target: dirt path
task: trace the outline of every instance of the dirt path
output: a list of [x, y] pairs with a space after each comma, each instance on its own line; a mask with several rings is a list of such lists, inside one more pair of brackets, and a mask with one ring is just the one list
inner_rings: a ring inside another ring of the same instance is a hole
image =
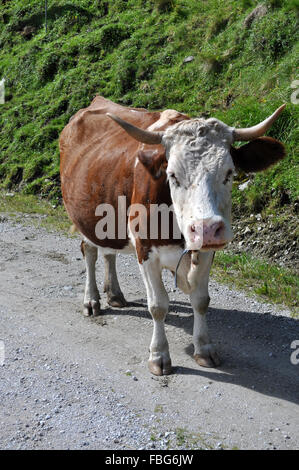
[[[130, 305], [125, 309], [112, 309], [106, 305], [106, 296], [102, 295], [103, 315], [95, 320], [81, 315], [85, 275], [78, 240], [12, 221], [2, 214], [0, 229], [0, 338], [5, 344], [5, 363], [0, 369], [0, 449], [58, 449], [72, 448], [123, 449], [210, 448], [299, 449], [299, 366], [291, 363], [291, 343], [299, 338], [298, 322], [272, 306], [260, 303], [212, 281], [210, 289], [211, 301], [208, 318], [211, 335], [223, 360], [223, 365], [217, 369], [202, 369], [192, 360], [192, 313], [187, 297], [174, 288], [172, 277], [165, 273], [165, 281], [171, 302], [171, 309], [167, 319], [167, 332], [174, 369], [173, 375], [160, 378], [151, 376], [147, 369], [148, 348], [152, 331], [152, 323], [146, 308], [144, 288], [135, 258], [118, 256], [119, 282]], [[97, 271], [99, 289], [103, 290], [103, 263], [99, 260]]]

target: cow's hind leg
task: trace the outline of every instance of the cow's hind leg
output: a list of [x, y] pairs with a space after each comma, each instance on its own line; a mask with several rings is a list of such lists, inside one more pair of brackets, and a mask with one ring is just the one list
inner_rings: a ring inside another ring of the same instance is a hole
[[116, 255], [112, 254], [104, 255], [105, 269], [105, 275], [104, 290], [107, 294], [107, 298], [108, 304], [114, 307], [125, 307], [127, 304], [119, 285], [116, 270]]
[[148, 260], [139, 265], [140, 267], [145, 284], [147, 292], [148, 308], [152, 316], [154, 325], [153, 334], [150, 346], [150, 355], [148, 364], [151, 373], [155, 375], [167, 375], [171, 373], [171, 359], [170, 359], [168, 342], [166, 337], [164, 323], [166, 315], [168, 311], [169, 302], [168, 295], [165, 289], [161, 276], [161, 268], [158, 260], [153, 261]]
[[100, 314], [100, 297], [98, 289], [96, 283], [96, 279], [95, 268], [97, 257], [97, 248], [83, 241], [81, 245], [81, 249], [85, 260], [86, 268], [86, 279], [84, 299], [84, 316], [96, 316]]

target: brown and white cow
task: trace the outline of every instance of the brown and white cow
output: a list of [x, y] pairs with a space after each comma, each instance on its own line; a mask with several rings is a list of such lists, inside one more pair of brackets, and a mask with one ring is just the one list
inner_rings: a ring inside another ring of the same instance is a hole
[[[126, 303], [117, 279], [115, 260], [117, 252], [128, 253], [135, 252], [146, 288], [149, 310], [153, 318], [154, 328], [150, 348], [149, 369], [155, 375], [170, 374], [171, 362], [164, 324], [169, 302], [161, 277], [162, 268], [168, 269], [173, 273], [177, 272], [177, 283], [182, 291], [189, 294], [194, 313], [194, 358], [199, 365], [209, 367], [219, 365], [219, 359], [209, 336], [205, 315], [209, 302], [208, 286], [209, 274], [215, 250], [222, 249], [232, 239], [231, 220], [231, 190], [233, 174], [236, 168], [248, 172], [262, 171], [285, 156], [284, 145], [271, 137], [262, 137], [279, 115], [286, 105], [281, 106], [274, 114], [258, 125], [247, 129], [235, 129], [216, 119], [191, 119], [186, 115], [173, 110], [158, 112], [149, 112], [144, 109], [122, 107], [97, 95], [90, 106], [77, 112], [62, 132], [60, 139], [62, 195], [69, 216], [83, 237], [82, 249], [86, 263], [86, 283], [84, 299], [84, 314], [97, 316], [100, 312], [100, 295], [96, 284], [95, 267], [98, 249], [102, 252], [105, 262], [105, 279], [104, 288], [111, 306], [125, 307]], [[175, 209], [169, 212], [170, 230], [166, 238], [162, 232], [162, 220], [159, 219], [157, 236], [151, 236], [150, 226], [152, 215], [151, 208], [161, 206]], [[107, 238], [97, 236], [97, 227], [108, 213], [110, 207], [115, 210], [116, 220], [111, 222], [113, 230], [107, 227]], [[233, 141], [250, 141], [239, 148], [232, 147]], [[174, 236], [175, 226], [179, 228], [179, 236]], [[138, 212], [138, 208], [143, 208], [142, 217]], [[125, 221], [125, 231], [120, 221]]]

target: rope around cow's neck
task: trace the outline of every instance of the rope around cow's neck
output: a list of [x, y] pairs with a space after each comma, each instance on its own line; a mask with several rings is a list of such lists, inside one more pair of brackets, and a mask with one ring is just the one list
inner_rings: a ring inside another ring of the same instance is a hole
[[190, 250], [185, 249], [181, 255], [178, 262], [175, 272], [175, 278], [174, 280], [175, 284], [175, 288], [177, 288], [177, 272], [182, 259], [184, 255], [190, 251]]

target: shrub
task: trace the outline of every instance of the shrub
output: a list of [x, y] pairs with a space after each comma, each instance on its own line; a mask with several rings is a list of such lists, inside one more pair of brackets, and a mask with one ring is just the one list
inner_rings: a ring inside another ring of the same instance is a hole
[[100, 31], [100, 42], [102, 46], [105, 50], [110, 51], [121, 43], [125, 39], [127, 39], [130, 35], [130, 29], [125, 25], [117, 23], [119, 24], [110, 24], [102, 27]]
[[38, 77], [41, 82], [45, 82], [50, 80], [54, 77], [58, 70], [59, 63], [59, 59], [60, 59], [58, 54], [54, 52], [46, 54], [45, 54], [41, 56], [41, 60], [37, 66], [37, 69]]
[[174, 6], [174, 0], [154, 0], [154, 3], [158, 11], [164, 11], [172, 9]]

